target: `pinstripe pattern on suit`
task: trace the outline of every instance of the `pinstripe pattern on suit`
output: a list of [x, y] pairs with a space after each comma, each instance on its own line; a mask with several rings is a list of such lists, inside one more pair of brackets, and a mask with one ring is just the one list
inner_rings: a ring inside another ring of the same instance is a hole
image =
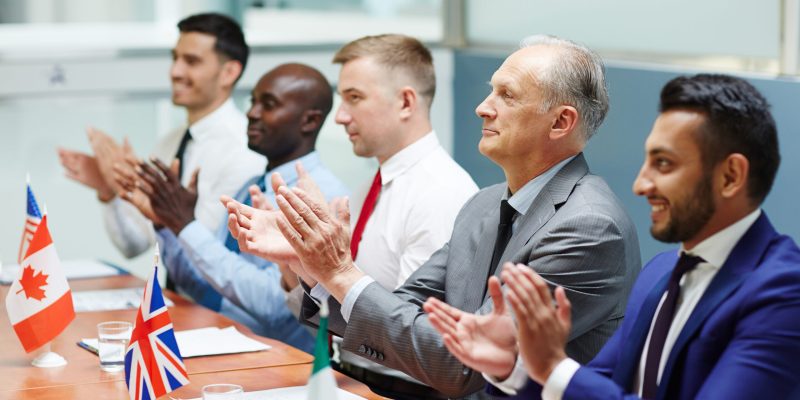
[[[536, 198], [512, 236], [500, 262], [510, 261], [529, 265], [550, 283], [564, 286], [573, 305], [573, 328], [566, 352], [575, 359], [588, 361], [597, 353], [622, 320], [627, 297], [641, 266], [638, 242], [634, 226], [614, 194], [602, 179], [591, 174], [581, 153], [555, 175]], [[345, 323], [338, 312], [339, 305], [332, 297], [331, 330], [344, 337], [343, 348], [404, 372], [450, 396], [459, 397], [470, 395], [482, 389], [485, 383], [480, 374], [466, 367], [447, 351], [438, 332], [434, 330], [422, 308], [424, 301], [431, 295], [467, 312], [487, 313], [491, 308], [491, 300], [483, 294], [496, 235], [500, 201], [507, 187], [504, 182], [482, 190], [467, 202], [457, 217], [451, 240], [439, 250], [398, 289], [392, 293], [373, 283], [364, 290], [355, 303], [349, 323]], [[313, 302], [305, 298], [302, 316], [312, 322], [317, 311]]]

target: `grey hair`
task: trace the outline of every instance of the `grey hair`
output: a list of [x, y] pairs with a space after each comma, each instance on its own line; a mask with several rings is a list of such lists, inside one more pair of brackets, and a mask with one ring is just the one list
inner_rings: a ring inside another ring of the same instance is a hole
[[587, 141], [594, 134], [603, 121], [609, 109], [609, 100], [605, 77], [605, 69], [601, 58], [594, 52], [585, 46], [569, 40], [549, 35], [535, 35], [524, 38], [520, 43], [520, 49], [539, 45], [556, 47], [560, 50], [556, 59], [547, 69], [538, 73], [539, 83], [544, 93], [544, 98], [542, 102], [542, 113], [557, 105], [566, 104], [576, 107], [583, 123], [583, 133]]

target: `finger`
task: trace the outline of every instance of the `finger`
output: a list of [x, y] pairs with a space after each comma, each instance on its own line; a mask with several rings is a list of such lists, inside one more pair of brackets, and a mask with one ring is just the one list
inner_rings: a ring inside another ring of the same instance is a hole
[[428, 318], [430, 323], [439, 334], [442, 335], [448, 334], [449, 335], [455, 335], [456, 331], [454, 325], [447, 320], [446, 316], [441, 314], [437, 314], [434, 310], [428, 313]]
[[232, 200], [234, 199], [227, 195], [221, 195], [220, 197], [220, 201], [222, 204], [222, 205], [228, 209], [229, 214], [231, 211], [228, 207], [228, 203], [234, 201]]
[[251, 185], [248, 189], [250, 195], [253, 208], [264, 210], [273, 210], [274, 208], [269, 202], [261, 190], [259, 186], [255, 185]]
[[499, 315], [505, 314], [505, 304], [502, 291], [500, 280], [495, 276], [491, 276], [487, 283], [488, 287], [488, 291], [492, 300], [493, 304], [493, 313]]
[[349, 229], [351, 215], [350, 214], [349, 201], [349, 197], [340, 197], [334, 199], [331, 204], [336, 216], [338, 221], [344, 225]]
[[[318, 226], [317, 220], [327, 223], [332, 223], [333, 219], [329, 213], [326, 204], [322, 204], [311, 196], [301, 188], [294, 188], [289, 191], [296, 195], [297, 199], [306, 207], [302, 207], [297, 211], [299, 212], [307, 210], [314, 215], [303, 215], [310, 224], [315, 227]], [[300, 207], [301, 203], [295, 203]], [[287, 198], [290, 202], [293, 200]]]
[[151, 157], [151, 163], [156, 166], [163, 175], [168, 182], [172, 183], [179, 182], [178, 175], [179, 175], [178, 170], [179, 172], [180, 163], [176, 158], [169, 167], [160, 160], [154, 157]]
[[547, 282], [531, 268], [522, 265], [518, 265], [518, 270], [534, 287], [539, 300], [542, 305], [549, 306], [553, 305], [553, 299]]
[[298, 254], [302, 251], [304, 247], [304, 243], [301, 234], [295, 229], [293, 225], [288, 222], [285, 218], [277, 218], [277, 224], [280, 231], [289, 243], [295, 250]]
[[558, 307], [557, 312], [558, 319], [568, 332], [571, 325], [571, 304], [566, 295], [565, 289], [560, 286], [555, 289], [555, 296]]
[[452, 355], [463, 362], [470, 360], [470, 354], [464, 347], [461, 342], [451, 335], [447, 334], [442, 335], [444, 343]]
[[299, 179], [306, 178], [310, 177], [309, 176], [303, 165], [301, 161], [296, 161], [295, 164], [295, 168]]
[[284, 180], [280, 174], [280, 173], [276, 172], [271, 175], [271, 184], [274, 193], [278, 193], [279, 192], [279, 188], [282, 187], [287, 186], [286, 182]]
[[122, 147], [125, 154], [129, 155], [133, 154], [133, 150], [129, 140], [127, 136], [126, 135], [123, 139], [123, 143]]
[[280, 187], [280, 194], [276, 197], [276, 201], [283, 214], [287, 219], [303, 237], [307, 237], [320, 226], [320, 221], [315, 212], [292, 190], [285, 187]]
[[238, 225], [237, 216], [234, 214], [228, 214], [227, 225], [229, 231], [232, 237], [238, 239], [240, 230]]
[[197, 193], [198, 188], [199, 172], [200, 172], [199, 168], [198, 168], [193, 171], [188, 187], [188, 190], [193, 193]]

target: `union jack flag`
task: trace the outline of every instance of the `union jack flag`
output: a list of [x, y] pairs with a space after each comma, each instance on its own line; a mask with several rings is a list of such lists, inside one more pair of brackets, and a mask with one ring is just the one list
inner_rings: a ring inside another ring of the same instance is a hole
[[180, 387], [189, 383], [188, 377], [174, 334], [172, 323], [165, 304], [160, 286], [156, 277], [157, 273], [157, 266], [147, 282], [140, 307], [137, 313], [130, 341], [125, 358], [125, 378], [131, 400], [149, 399], [153, 400]]
[[21, 265], [30, 243], [36, 230], [41, 222], [42, 216], [29, 182], [27, 184], [27, 209], [25, 222], [20, 245], [18, 255], [18, 264]]

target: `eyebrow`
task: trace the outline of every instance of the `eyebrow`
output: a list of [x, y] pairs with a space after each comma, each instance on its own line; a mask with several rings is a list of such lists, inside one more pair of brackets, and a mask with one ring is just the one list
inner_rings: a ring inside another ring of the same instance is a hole
[[677, 153], [676, 152], [668, 148], [663, 146], [659, 146], [648, 150], [647, 153], [649, 155], [668, 154], [672, 155]]

